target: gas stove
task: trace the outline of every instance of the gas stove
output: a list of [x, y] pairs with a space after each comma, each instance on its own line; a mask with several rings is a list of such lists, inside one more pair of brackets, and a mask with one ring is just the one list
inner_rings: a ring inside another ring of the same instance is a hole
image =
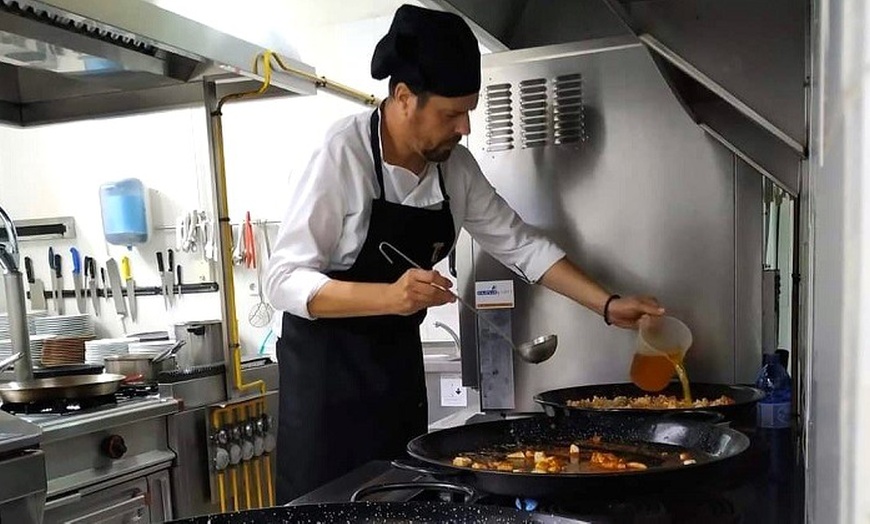
[[45, 402], [22, 404], [3, 404], [0, 408], [19, 419], [38, 426], [42, 433], [40, 448], [44, 455], [47, 481], [46, 522], [96, 518], [118, 504], [130, 510], [124, 514], [135, 520], [160, 521], [171, 516], [168, 470], [176, 457], [168, 445], [168, 416], [179, 411], [178, 401], [160, 397], [156, 385], [140, 384], [122, 387], [114, 394], [83, 399], [57, 399]]
[[[666, 485], [658, 492], [636, 493], [618, 493], [592, 498], [577, 497], [570, 500], [541, 500], [485, 494], [474, 504], [513, 507], [595, 523], [680, 524], [685, 523], [724, 524], [781, 523], [800, 521], [803, 504], [800, 468], [795, 461], [796, 436], [790, 432], [760, 432], [741, 430], [751, 436], [752, 444], [742, 458], [742, 465], [733, 477], [712, 479], [707, 485], [694, 487], [691, 491], [671, 492]], [[423, 474], [393, 468], [388, 461], [373, 461], [293, 501], [289, 505], [325, 502], [346, 502], [360, 488], [383, 484], [402, 483], [418, 484], [436, 480]], [[367, 500], [399, 502], [429, 500], [453, 500], [446, 493], [422, 489], [407, 490], [373, 494]]]

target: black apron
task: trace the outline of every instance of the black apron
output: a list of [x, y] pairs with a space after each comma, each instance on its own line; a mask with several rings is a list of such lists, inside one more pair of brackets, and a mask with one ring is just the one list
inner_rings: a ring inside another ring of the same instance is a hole
[[[281, 337], [277, 344], [280, 375], [280, 409], [277, 454], [277, 503], [284, 504], [371, 460], [404, 457], [407, 441], [427, 431], [427, 398], [419, 327], [426, 315], [425, 310], [411, 316], [384, 316], [310, 320], [284, 313]], [[394, 283], [410, 268], [404, 260], [391, 254], [392, 264], [378, 250], [380, 242], [389, 242], [422, 267], [430, 269], [447, 255], [455, 240], [455, 230], [440, 165], [438, 169], [439, 184], [444, 200], [440, 210], [422, 209], [389, 202], [385, 198], [379, 134], [379, 113], [376, 109], [371, 116], [371, 148], [380, 196], [373, 200], [366, 240], [356, 260], [349, 270], [329, 273], [330, 278], [345, 281], [377, 283]]]

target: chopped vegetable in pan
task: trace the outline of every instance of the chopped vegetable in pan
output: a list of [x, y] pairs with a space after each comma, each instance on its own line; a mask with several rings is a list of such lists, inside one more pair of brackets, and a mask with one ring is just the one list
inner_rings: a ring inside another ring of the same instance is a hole
[[568, 400], [567, 405], [571, 407], [601, 409], [606, 408], [651, 409], [673, 409], [700, 408], [730, 405], [735, 403], [733, 399], [724, 395], [714, 399], [700, 398], [689, 402], [672, 395], [645, 395], [636, 397], [622, 396], [611, 397], [599, 396], [594, 396], [590, 399]]

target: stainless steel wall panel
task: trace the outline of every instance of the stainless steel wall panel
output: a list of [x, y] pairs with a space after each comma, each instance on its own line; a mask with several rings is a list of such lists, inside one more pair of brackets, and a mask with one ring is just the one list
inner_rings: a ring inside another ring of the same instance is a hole
[[[735, 383], [753, 384], [761, 365], [762, 343], [762, 332], [763, 246], [764, 242], [763, 229], [763, 179], [758, 172], [741, 160], [736, 159], [734, 177], [735, 212], [734, 221], [735, 241], [734, 245], [735, 261], [735, 338], [734, 353]], [[778, 348], [771, 348], [766, 351], [773, 351]]]
[[[733, 155], [701, 131], [687, 116], [662, 79], [645, 49], [620, 38], [487, 55], [483, 58], [484, 85], [582, 73], [587, 139], [585, 143], [486, 153], [481, 114], [474, 114], [470, 144], [490, 182], [526, 221], [548, 233], [578, 263], [605, 286], [618, 293], [649, 293], [658, 296], [673, 314], [685, 320], [695, 333], [695, 343], [686, 360], [693, 380], [733, 381], [735, 377], [734, 348], [735, 264]], [[607, 327], [601, 318], [549, 290], [516, 281], [517, 308], [513, 314], [514, 338], [519, 342], [551, 331], [560, 337], [559, 349], [553, 359], [535, 366], [515, 359], [517, 411], [535, 410], [531, 397], [539, 391], [569, 385], [626, 380], [633, 349], [635, 332]], [[474, 245], [472, 268], [462, 256], [457, 260], [461, 290], [468, 291], [471, 279], [488, 280], [512, 275]], [[470, 334], [462, 323], [463, 345]]]

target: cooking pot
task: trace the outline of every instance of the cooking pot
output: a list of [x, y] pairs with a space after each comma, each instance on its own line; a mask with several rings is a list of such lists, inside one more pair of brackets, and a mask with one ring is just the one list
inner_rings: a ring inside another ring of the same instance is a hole
[[187, 370], [200, 366], [222, 363], [224, 362], [224, 338], [222, 322], [218, 320], [207, 320], [205, 321], [191, 321], [180, 323], [174, 325], [175, 340], [186, 342], [186, 348], [184, 353], [178, 357], [178, 367]]
[[127, 381], [142, 382], [155, 382], [160, 372], [169, 371], [176, 369], [176, 352], [185, 345], [185, 341], [177, 341], [176, 344], [155, 357], [145, 354], [132, 354], [108, 356], [104, 360], [106, 372], [125, 376]]

